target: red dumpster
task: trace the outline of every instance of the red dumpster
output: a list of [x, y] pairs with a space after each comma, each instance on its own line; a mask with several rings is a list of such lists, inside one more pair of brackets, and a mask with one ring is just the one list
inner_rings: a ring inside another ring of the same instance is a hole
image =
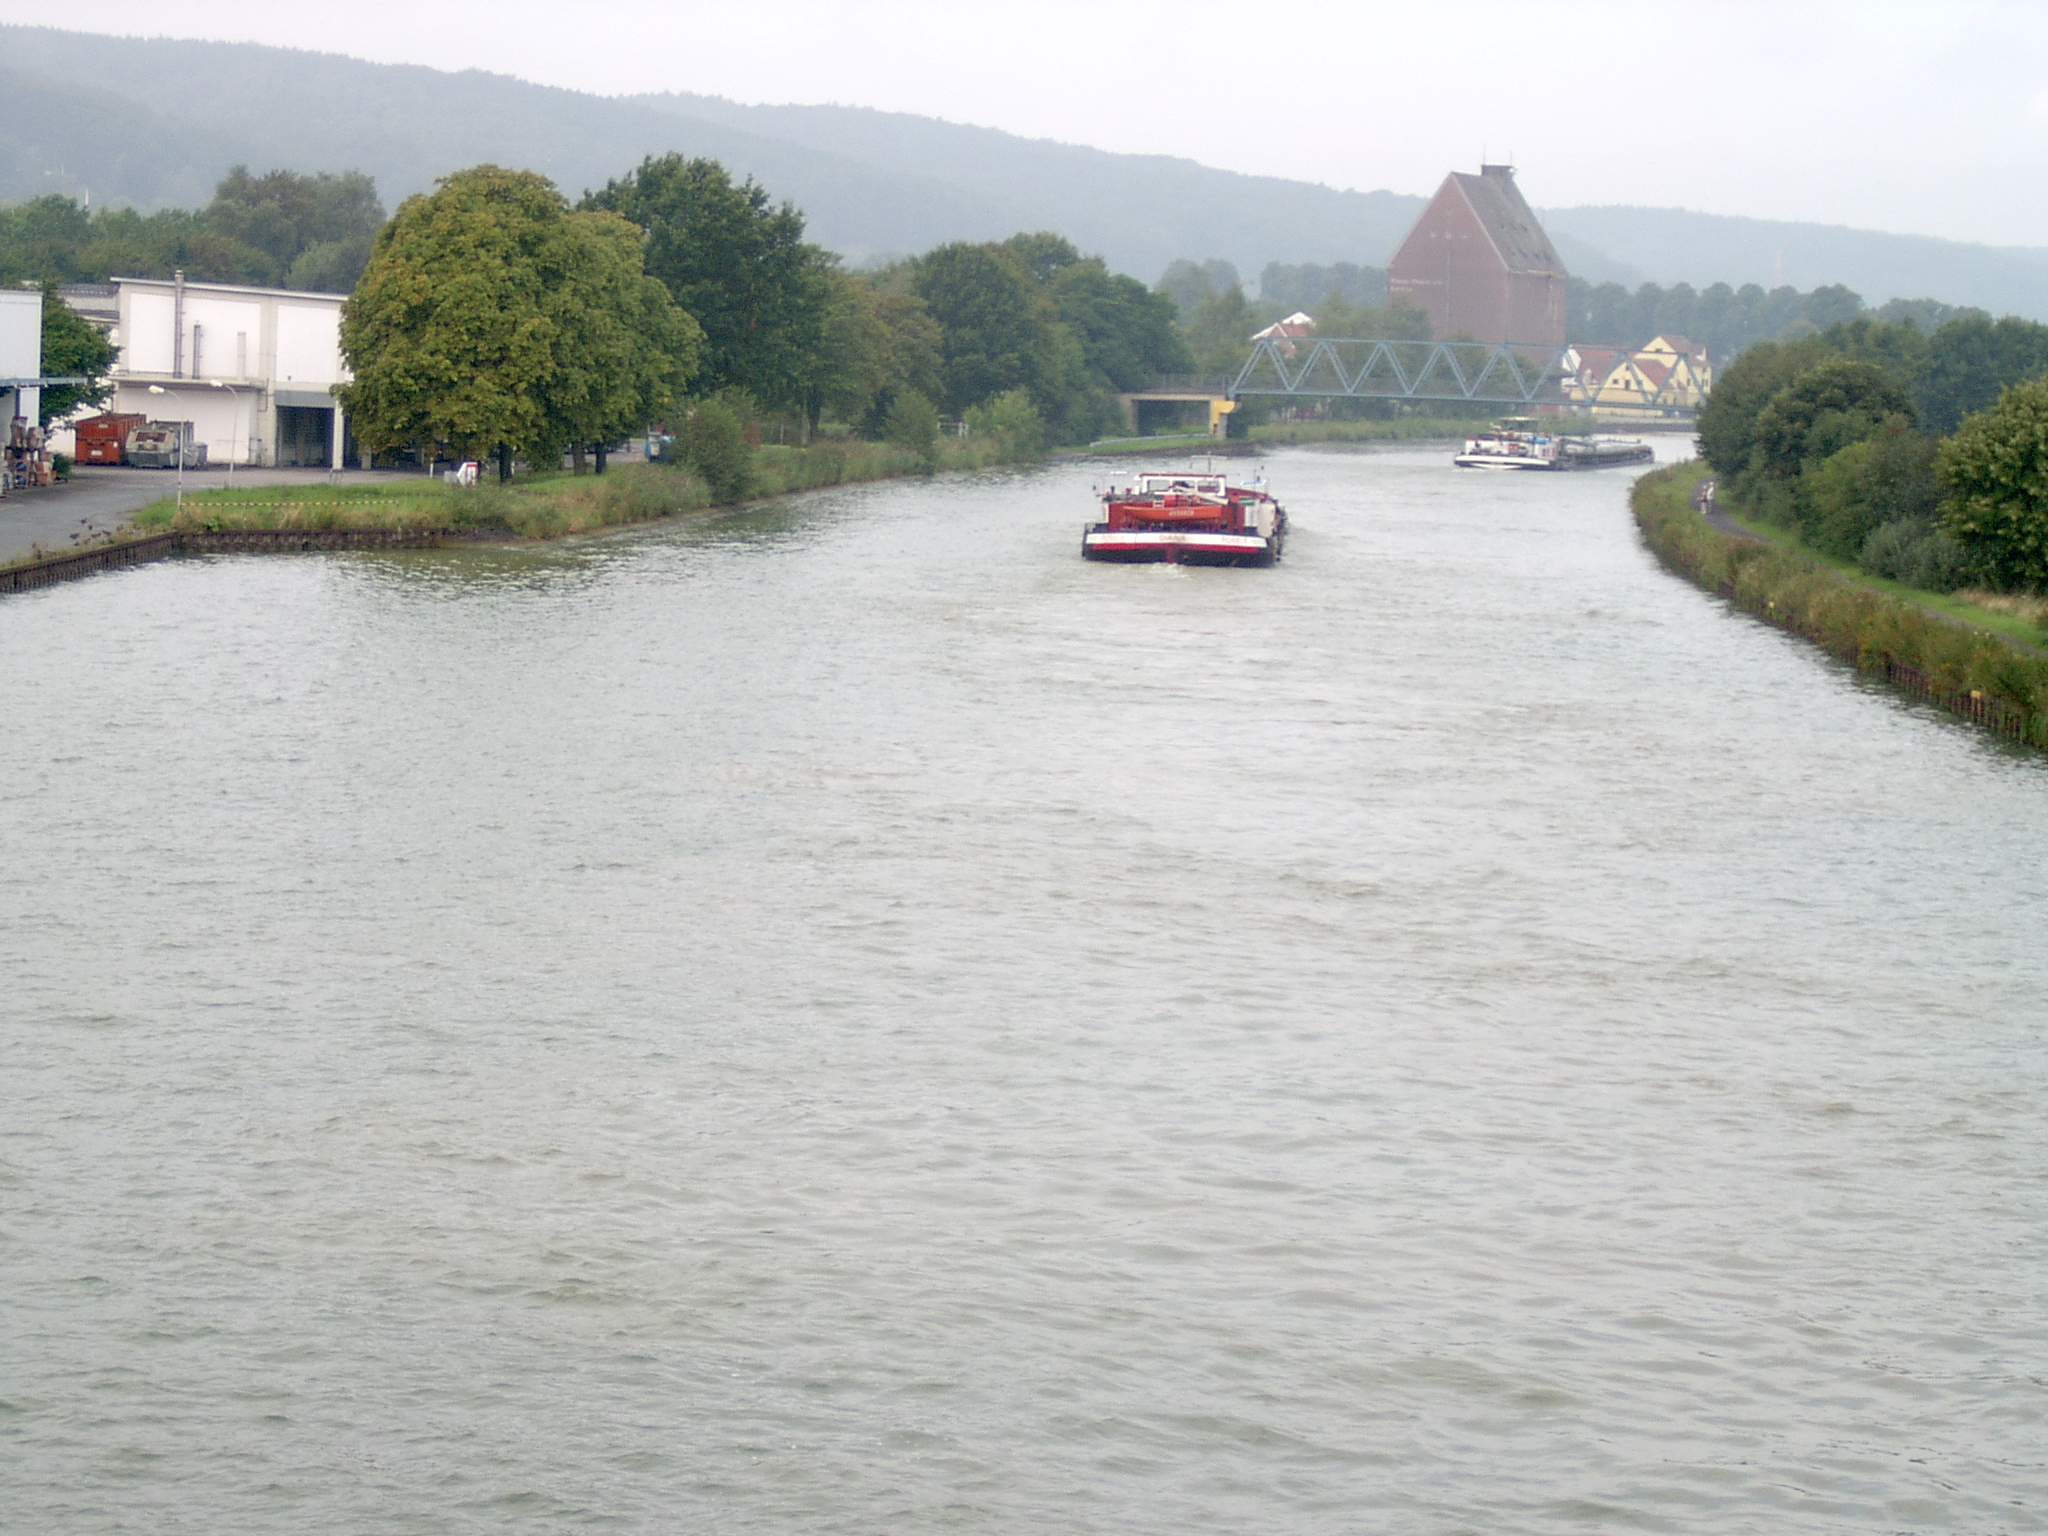
[[135, 429], [146, 425], [148, 418], [143, 414], [106, 413], [81, 420], [74, 425], [77, 462], [93, 464], [121, 464], [126, 462], [125, 446], [129, 435]]

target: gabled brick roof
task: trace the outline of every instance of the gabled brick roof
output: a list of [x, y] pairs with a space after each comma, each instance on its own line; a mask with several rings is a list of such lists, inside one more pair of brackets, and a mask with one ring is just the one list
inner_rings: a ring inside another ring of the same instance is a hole
[[1508, 166], [1487, 166], [1478, 175], [1451, 172], [1446, 184], [1455, 184], [1467, 200], [1509, 272], [1565, 277], [1565, 266], [1515, 182]]

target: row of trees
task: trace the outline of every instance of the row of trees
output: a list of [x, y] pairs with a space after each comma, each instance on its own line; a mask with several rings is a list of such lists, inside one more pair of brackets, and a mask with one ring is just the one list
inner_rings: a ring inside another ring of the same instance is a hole
[[371, 178], [360, 173], [304, 175], [280, 169], [258, 176], [237, 165], [218, 185], [212, 202], [202, 211], [167, 209], [145, 215], [127, 207], [90, 210], [68, 196], [52, 194], [0, 209], [0, 284], [98, 282], [113, 276], [168, 277], [182, 269], [191, 280], [293, 287], [312, 291], [349, 292], [359, 278], [385, 214]]
[[1668, 288], [1648, 282], [1631, 291], [1616, 282], [1594, 285], [1573, 277], [1568, 284], [1566, 331], [1571, 340], [1636, 349], [1660, 334], [1679, 334], [1706, 345], [1717, 363], [1729, 360], [1756, 342], [1818, 331], [1865, 315], [1862, 296], [1842, 285], [1823, 286], [1804, 293], [1785, 285], [1768, 291], [1759, 285], [1715, 283], [1701, 292], [1682, 282]]
[[[1717, 363], [1725, 363], [1762, 340], [1791, 340], [1864, 317], [1895, 324], [1909, 321], [1930, 336], [1959, 318], [1992, 323], [1984, 312], [1929, 300], [1894, 300], [1872, 312], [1857, 292], [1838, 284], [1807, 290], [1718, 283], [1698, 291], [1689, 284], [1642, 284], [1633, 290], [1612, 282], [1595, 285], [1572, 277], [1567, 297], [1567, 335], [1574, 341], [1636, 349], [1660, 334], [1678, 334], [1706, 344]], [[1242, 361], [1246, 336], [1298, 309], [1315, 314], [1321, 334], [1407, 337], [1407, 329], [1393, 321], [1359, 321], [1359, 313], [1386, 310], [1386, 275], [1383, 269], [1346, 263], [1287, 265], [1269, 262], [1261, 276], [1257, 301], [1248, 298], [1235, 265], [1221, 259], [1199, 262], [1183, 259], [1171, 263], [1155, 287], [1172, 299], [1197, 356], [1213, 351], [1218, 369], [1232, 365], [1219, 349], [1204, 346], [1226, 314], [1231, 328], [1241, 330], [1234, 359]]]
[[484, 166], [445, 179], [432, 194], [409, 199], [377, 238], [367, 269], [344, 311], [343, 344], [356, 380], [343, 394], [361, 441], [375, 452], [422, 444], [536, 460], [613, 440], [652, 422], [693, 417], [698, 399], [727, 397], [707, 418], [780, 416], [808, 434], [830, 416], [867, 435], [920, 438], [940, 412], [1051, 441], [1086, 441], [1116, 420], [1115, 392], [1192, 365], [1169, 300], [1048, 233], [991, 243], [956, 242], [875, 273], [847, 274], [831, 253], [807, 241], [801, 213], [708, 160], [656, 156], [573, 205], [543, 176]]
[[[1383, 268], [1345, 262], [1287, 264], [1269, 261], [1260, 275], [1258, 307], [1274, 311], [1273, 319], [1295, 311], [1315, 310], [1333, 295], [1350, 307], [1362, 309], [1384, 306], [1387, 293], [1387, 275]], [[1244, 286], [1235, 264], [1219, 258], [1200, 263], [1180, 258], [1169, 265], [1155, 287], [1173, 300], [1182, 324], [1191, 323], [1203, 302]]]
[[1731, 496], [1763, 515], [1796, 527], [1813, 545], [1883, 576], [1937, 591], [1978, 583], [2006, 590], [2048, 585], [2048, 326], [1969, 313], [1928, 334], [1911, 320], [1854, 319], [1796, 339], [1755, 345], [1723, 372], [1700, 417], [1700, 448]]

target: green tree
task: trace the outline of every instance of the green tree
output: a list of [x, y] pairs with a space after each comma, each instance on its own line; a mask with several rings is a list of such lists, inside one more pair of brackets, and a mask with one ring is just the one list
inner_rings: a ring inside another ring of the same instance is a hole
[[2036, 380], [2007, 389], [1990, 409], [1967, 417], [1940, 450], [1938, 468], [1941, 481], [1952, 492], [1942, 525], [1978, 561], [1998, 587], [2039, 589], [2048, 583], [2048, 380]]
[[263, 255], [267, 262], [262, 283], [340, 292], [350, 292], [368, 259], [375, 234], [386, 218], [371, 178], [360, 172], [304, 174], [278, 169], [254, 177], [245, 165], [236, 165], [217, 186], [213, 201], [201, 216], [205, 226]]
[[1869, 362], [1881, 368], [1910, 393], [1925, 374], [1930, 358], [1930, 344], [1927, 336], [1914, 324], [1886, 322], [1873, 316], [1864, 316], [1829, 327], [1822, 335], [1821, 343], [1838, 356]]
[[977, 437], [992, 437], [1004, 443], [1019, 457], [1037, 456], [1045, 447], [1045, 425], [1027, 391], [1013, 390], [997, 396], [985, 404], [969, 408], [965, 417], [970, 432]]
[[1431, 339], [1432, 326], [1428, 314], [1409, 305], [1354, 307], [1334, 290], [1317, 305], [1315, 333], [1318, 337], [1423, 341]]
[[1872, 436], [1840, 449], [1801, 475], [1796, 507], [1801, 531], [1820, 549], [1843, 558], [1856, 559], [1875, 530], [1890, 523], [1913, 523], [1931, 531], [1944, 494], [1935, 473], [1936, 441], [1896, 416], [1887, 419]]
[[1773, 396], [1756, 421], [1753, 463], [1766, 473], [1785, 479], [1798, 474], [1808, 458], [1822, 458], [1874, 433], [1881, 422], [1891, 415], [1914, 421], [1914, 409], [1908, 390], [1879, 365], [1857, 359], [1833, 358], [1801, 372]]
[[502, 476], [511, 452], [533, 452], [623, 428], [688, 375], [693, 332], [630, 268], [638, 237], [605, 215], [573, 213], [551, 182], [533, 173], [482, 166], [443, 179], [433, 194], [410, 198], [379, 234], [369, 267], [342, 311], [342, 347], [356, 378], [339, 392], [361, 441], [374, 450], [446, 443], [462, 454], [497, 453]]
[[9, 207], [0, 207], [0, 284], [73, 282], [106, 275], [93, 273], [87, 253], [93, 234], [93, 219], [74, 199], [60, 194], [49, 194]]
[[81, 407], [102, 405], [112, 390], [105, 378], [117, 354], [117, 348], [96, 328], [64, 304], [54, 283], [44, 285], [41, 330], [42, 370], [47, 377], [82, 376], [89, 381], [83, 385], [55, 386], [40, 391], [39, 421], [44, 425]]
[[2048, 326], [2010, 316], [1995, 322], [1980, 311], [1951, 320], [1933, 334], [1917, 395], [1929, 427], [1940, 432], [1954, 432], [1966, 415], [1991, 407], [2005, 388], [2048, 373]]
[[929, 469], [936, 462], [939, 415], [932, 402], [916, 391], [906, 390], [897, 394], [888, 408], [884, 434], [885, 441], [918, 454]]
[[1056, 405], [1061, 372], [1057, 316], [1050, 302], [1036, 290], [1028, 270], [1017, 256], [994, 246], [959, 242], [938, 246], [915, 263], [912, 287], [941, 329], [943, 406], [952, 414], [1013, 388], [1025, 388], [1042, 405]]
[[601, 471], [607, 445], [666, 415], [687, 388], [696, 366], [703, 335], [693, 319], [674, 305], [664, 285], [644, 272], [644, 232], [616, 215], [581, 211], [562, 219], [557, 237], [560, 248], [548, 254], [551, 279], [541, 295], [540, 308], [554, 330], [554, 369], [540, 391], [547, 438], [578, 450], [594, 445]]
[[1804, 297], [1802, 317], [1817, 329], [1825, 330], [1832, 326], [1854, 320], [1864, 312], [1862, 297], [1844, 284], [1817, 287]]
[[804, 217], [789, 202], [771, 208], [767, 192], [749, 179], [737, 186], [717, 161], [670, 155], [647, 158], [638, 169], [583, 199], [582, 208], [618, 213], [648, 232], [647, 268], [702, 328], [705, 337], [699, 386], [707, 390], [737, 386], [767, 406], [807, 406], [807, 386], [822, 344], [832, 292], [828, 277], [836, 258], [804, 240]]
[[1212, 259], [1200, 264], [1184, 258], [1171, 262], [1154, 288], [1174, 302], [1179, 323], [1191, 323], [1200, 304], [1215, 294], [1242, 288], [1240, 276], [1234, 265], [1226, 260]]
[[1270, 261], [1260, 275], [1260, 298], [1263, 303], [1284, 306], [1291, 311], [1312, 310], [1322, 319], [1320, 308], [1334, 295], [1350, 310], [1383, 308], [1388, 293], [1385, 269], [1341, 262], [1325, 266], [1311, 263], [1289, 265]]
[[860, 424], [869, 436], [880, 435], [889, 403], [896, 394], [908, 390], [933, 398], [941, 392], [942, 342], [940, 331], [921, 300], [907, 292], [882, 293], [867, 279], [832, 273], [832, 292], [819, 347], [807, 381], [806, 404], [813, 429], [827, 410], [843, 421]]
[[740, 411], [724, 397], [714, 396], [696, 401], [677, 436], [677, 457], [704, 480], [714, 501], [722, 504], [743, 500], [752, 488], [752, 457]]
[[1042, 381], [1032, 388], [1040, 413], [1066, 441], [1086, 441], [1116, 419], [1115, 392], [1139, 388], [1150, 376], [1189, 370], [1192, 361], [1176, 325], [1174, 303], [1129, 277], [1111, 273], [1100, 257], [1083, 257], [1068, 238], [1044, 231], [1011, 237], [996, 252], [1013, 259], [1042, 298], [1049, 301], [1053, 320]]
[[1814, 360], [1819, 348], [1813, 343], [1787, 344], [1766, 341], [1750, 349], [1721, 372], [1698, 417], [1698, 439], [1702, 458], [1723, 478], [1734, 477], [1749, 469], [1756, 446], [1757, 421], [1779, 391]]
[[1042, 286], [1049, 284], [1063, 271], [1082, 262], [1083, 258], [1069, 239], [1050, 230], [1018, 234], [1001, 243], [1001, 248], [1016, 257], [1033, 281]]
[[1251, 351], [1251, 336], [1260, 326], [1260, 319], [1240, 287], [1234, 285], [1210, 295], [1198, 305], [1192, 322], [1188, 325], [1186, 338], [1197, 372], [1218, 377], [1233, 376]]
[[1072, 329], [1081, 345], [1084, 364], [1102, 385], [1119, 392], [1139, 388], [1153, 375], [1190, 372], [1194, 363], [1185, 341], [1176, 326], [1173, 301], [1125, 275], [1111, 273], [1098, 257], [1062, 264], [1048, 281], [1058, 318]]
[[345, 293], [354, 285], [384, 216], [370, 179], [360, 173], [308, 176], [282, 170], [255, 177], [239, 165], [218, 186], [212, 203], [203, 211], [168, 209], [145, 215], [127, 207], [88, 211], [69, 197], [52, 194], [0, 211], [0, 282], [103, 281], [111, 276], [168, 277], [182, 269], [191, 280], [290, 286]]

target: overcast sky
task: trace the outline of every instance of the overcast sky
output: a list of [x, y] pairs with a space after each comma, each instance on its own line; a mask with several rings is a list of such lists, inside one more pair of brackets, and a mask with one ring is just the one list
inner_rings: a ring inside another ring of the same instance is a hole
[[1996, 243], [2048, 246], [2048, 9], [2045, 1], [1697, 0], [1690, 4], [1463, 0], [1330, 4], [1318, 0], [983, 3], [634, 0], [348, 0], [298, 7], [267, 0], [156, 0], [140, 25], [137, 11], [0, 0], [0, 19], [31, 24], [280, 44], [453, 69], [478, 68], [606, 95], [676, 89], [756, 102], [835, 102], [923, 114], [1110, 149], [1181, 154], [1212, 165], [1363, 189], [1430, 192], [1446, 170], [1512, 156], [1537, 204], [1632, 203], [1843, 224]]

